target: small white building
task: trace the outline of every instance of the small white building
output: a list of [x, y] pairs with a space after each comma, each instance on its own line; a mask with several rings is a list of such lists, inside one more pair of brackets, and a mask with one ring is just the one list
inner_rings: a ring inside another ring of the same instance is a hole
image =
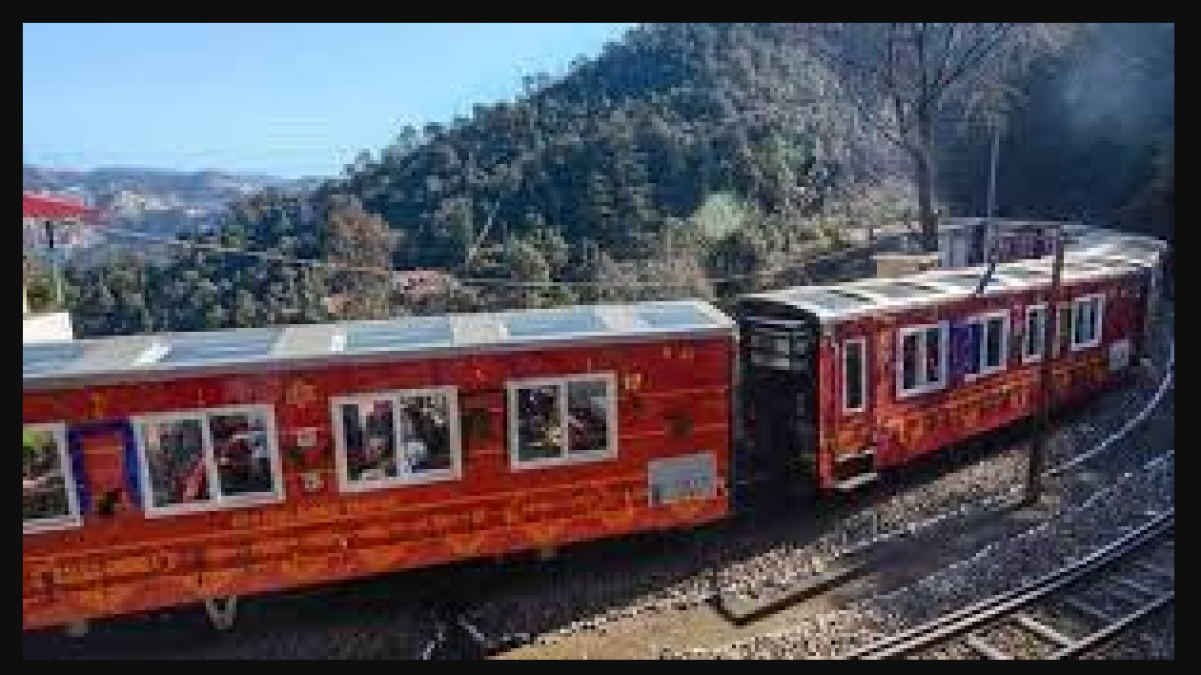
[[49, 312], [34, 314], [25, 314], [23, 321], [23, 343], [71, 340], [75, 338], [70, 312]]
[[[56, 237], [62, 237], [62, 232], [56, 232], [56, 226], [79, 222], [96, 216], [96, 210], [81, 203], [60, 198], [24, 193], [23, 198], [23, 226], [27, 231], [32, 229], [40, 237], [42, 227], [45, 235], [43, 241], [52, 257], [55, 253]], [[58, 308], [51, 311], [32, 313], [30, 309], [27, 282], [23, 279], [23, 343], [68, 340], [75, 339], [70, 313], [62, 309], [61, 282], [55, 269], [55, 288]]]
[[[943, 268], [960, 268], [987, 263], [990, 251], [995, 253], [998, 262], [1008, 262], [1041, 257], [1052, 253], [1051, 234], [1056, 226], [1062, 225], [1058, 222], [974, 217], [941, 218], [939, 225], [939, 245], [940, 263]], [[1070, 234], [1082, 226], [1071, 223], [1063, 223], [1065, 233]]]

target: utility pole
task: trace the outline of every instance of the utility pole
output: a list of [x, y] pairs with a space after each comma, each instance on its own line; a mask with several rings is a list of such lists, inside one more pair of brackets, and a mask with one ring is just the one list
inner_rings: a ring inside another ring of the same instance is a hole
[[995, 256], [998, 243], [998, 226], [994, 220], [996, 207], [996, 177], [999, 153], [1000, 121], [994, 121], [990, 157], [989, 185], [988, 186], [987, 201], [985, 242], [990, 264], [995, 264]]
[[1046, 445], [1050, 431], [1050, 414], [1053, 392], [1053, 363], [1056, 352], [1056, 340], [1059, 330], [1059, 300], [1064, 253], [1064, 237], [1062, 225], [1056, 225], [1052, 238], [1054, 254], [1050, 292], [1046, 300], [1046, 316], [1043, 324], [1042, 357], [1040, 364], [1039, 389], [1036, 432], [1030, 448], [1024, 504], [1035, 505], [1041, 497], [1043, 489], [1042, 476]]
[[987, 198], [987, 217], [991, 220], [995, 214], [996, 194], [996, 176], [999, 148], [1000, 123], [998, 122], [993, 124], [993, 130], [990, 161], [990, 168]]
[[51, 262], [52, 280], [54, 285], [55, 295], [55, 311], [59, 311], [63, 309], [64, 301], [64, 296], [63, 285], [58, 253], [56, 247], [54, 225], [53, 219], [47, 218], [44, 223], [47, 241], [48, 256]]
[[980, 279], [979, 284], [975, 292], [978, 295], [983, 293], [992, 279], [997, 265], [999, 254], [998, 247], [999, 245], [997, 227], [993, 219], [995, 208], [995, 187], [997, 160], [999, 144], [999, 123], [994, 123], [990, 164], [990, 176], [988, 190], [987, 212], [984, 227], [984, 256], [988, 265], [987, 269]]

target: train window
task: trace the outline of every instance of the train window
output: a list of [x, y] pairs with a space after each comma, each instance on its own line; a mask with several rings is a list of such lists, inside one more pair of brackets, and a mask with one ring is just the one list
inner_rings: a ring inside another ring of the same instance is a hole
[[282, 472], [276, 440], [273, 412], [268, 405], [230, 407], [134, 418], [142, 483], [148, 487], [143, 497], [143, 505], [148, 516], [161, 516], [259, 504], [282, 500]]
[[902, 388], [909, 391], [917, 386], [918, 369], [918, 364], [919, 335], [915, 333], [902, 337]]
[[272, 494], [275, 486], [275, 472], [272, 465], [273, 457], [272, 443], [268, 430], [271, 425], [262, 411], [238, 411], [229, 413], [209, 415], [207, 422], [213, 450], [213, 460], [217, 468], [217, 483], [221, 495], [225, 497]]
[[1044, 342], [1047, 317], [1047, 308], [1045, 304], [1028, 306], [1025, 311], [1025, 329], [1022, 342], [1023, 346], [1022, 353], [1023, 362], [1027, 363], [1039, 360], [1042, 356], [1044, 351], [1043, 346]]
[[66, 444], [65, 426], [61, 424], [35, 424], [23, 426], [23, 531], [29, 533], [78, 526], [81, 522], [71, 463]]
[[597, 375], [584, 375], [513, 382], [508, 387], [510, 422], [511, 463], [514, 469], [521, 469], [610, 458], [616, 456], [616, 432], [615, 375], [609, 373]]
[[461, 472], [461, 454], [459, 420], [456, 393], [453, 387], [434, 388], [369, 394], [334, 398], [332, 402], [334, 431], [337, 447], [336, 460], [342, 491], [359, 491], [400, 485], [457, 479]]
[[843, 347], [843, 409], [845, 413], [859, 412], [864, 410], [866, 405], [866, 371], [865, 346], [867, 341], [863, 338], [856, 338], [845, 341]]
[[966, 364], [965, 373], [968, 380], [1001, 371], [1005, 369], [1008, 340], [1009, 318], [1006, 309], [976, 316], [969, 319], [969, 357]]
[[1074, 351], [1095, 346], [1100, 343], [1101, 337], [1103, 303], [1104, 295], [1096, 294], [1075, 299], [1072, 304], [1071, 323], [1071, 349]]
[[941, 323], [902, 328], [897, 335], [900, 345], [897, 369], [898, 397], [902, 398], [944, 388], [946, 382], [948, 327], [946, 321]]

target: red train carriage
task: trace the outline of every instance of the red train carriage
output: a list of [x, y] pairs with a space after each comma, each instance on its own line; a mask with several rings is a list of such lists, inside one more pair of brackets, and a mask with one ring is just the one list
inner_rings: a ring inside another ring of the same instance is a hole
[[734, 324], [708, 304], [686, 301], [146, 336], [28, 345], [24, 347], [23, 620], [27, 629], [204, 600], [217, 620], [230, 608], [219, 599], [457, 560], [545, 548], [641, 530], [690, 526], [726, 516]]
[[[824, 287], [795, 288], [746, 297], [740, 304], [743, 362], [743, 406], [748, 448], [736, 465], [759, 474], [745, 479], [809, 476], [819, 489], [850, 489], [875, 479], [879, 469], [896, 466], [1034, 413], [1038, 386], [1038, 364], [1046, 352], [1041, 342], [1051, 275], [1050, 259], [1000, 264], [986, 289], [977, 293], [984, 268], [928, 272], [896, 279], [876, 279]], [[1162, 244], [1151, 239], [1106, 235], [1068, 248], [1059, 296], [1053, 301], [1059, 312], [1058, 336], [1053, 345], [1055, 402], [1076, 398], [1120, 380], [1143, 353], [1144, 322]]]

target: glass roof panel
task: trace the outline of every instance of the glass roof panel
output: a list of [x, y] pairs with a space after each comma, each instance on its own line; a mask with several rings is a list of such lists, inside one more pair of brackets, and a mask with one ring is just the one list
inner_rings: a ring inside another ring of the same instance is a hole
[[[930, 278], [930, 280], [949, 285], [964, 290], [973, 290], [980, 286], [981, 273], [977, 272], [957, 274]], [[1005, 285], [1004, 281], [999, 277], [1003, 272], [998, 270], [988, 282], [988, 287], [991, 288]]]
[[605, 331], [607, 326], [591, 308], [575, 308], [566, 310], [551, 310], [527, 312], [504, 317], [501, 320], [510, 336], [517, 337], [531, 337], [552, 336]]
[[712, 319], [693, 305], [664, 305], [638, 309], [636, 313], [646, 324], [654, 328], [677, 328], [691, 326], [702, 326], [712, 324]]
[[876, 283], [858, 285], [854, 288], [859, 291], [880, 295], [892, 299], [905, 299], [939, 292], [939, 289], [911, 282], [895, 281], [884, 281]]
[[346, 328], [346, 343], [344, 351], [349, 352], [408, 348], [416, 346], [449, 345], [453, 339], [450, 321], [448, 317], [412, 317], [401, 319], [352, 325]]
[[167, 338], [167, 352], [162, 358], [157, 360], [157, 364], [190, 364], [216, 362], [265, 357], [270, 355], [272, 349], [282, 330], [278, 328], [253, 329], [216, 333], [176, 334]]
[[797, 302], [809, 303], [822, 308], [832, 310], [851, 309], [871, 305], [875, 302], [869, 298], [847, 291], [839, 289], [828, 289], [816, 290], [802, 289], [792, 294], [792, 299]]
[[1008, 267], [997, 271], [1000, 275], [1021, 279], [1027, 279], [1046, 278], [1050, 276], [1050, 271], [1036, 268], [1014, 267]]
[[1094, 265], [1098, 268], [1104, 268], [1122, 270], [1126, 270], [1143, 269], [1143, 266], [1120, 258], [1098, 257], [1090, 258], [1085, 261], [1087, 264]]
[[84, 344], [77, 342], [68, 341], [66, 342], [52, 342], [29, 344], [23, 344], [23, 375], [42, 375], [64, 370], [82, 356], [84, 349]]

